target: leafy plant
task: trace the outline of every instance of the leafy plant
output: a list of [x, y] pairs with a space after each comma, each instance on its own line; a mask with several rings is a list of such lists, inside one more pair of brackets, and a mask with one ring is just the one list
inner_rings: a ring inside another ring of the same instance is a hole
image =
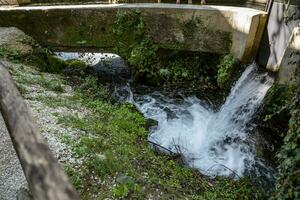
[[223, 89], [229, 88], [233, 80], [233, 76], [237, 66], [237, 60], [231, 55], [225, 55], [218, 67], [217, 82], [219, 87]]
[[271, 199], [274, 200], [283, 200], [296, 199], [300, 199], [300, 139], [300, 89], [295, 97], [293, 105], [291, 111], [291, 118], [289, 122], [289, 129], [285, 136], [283, 141], [284, 143], [277, 154], [279, 166], [278, 165], [279, 172], [276, 189], [275, 193]]

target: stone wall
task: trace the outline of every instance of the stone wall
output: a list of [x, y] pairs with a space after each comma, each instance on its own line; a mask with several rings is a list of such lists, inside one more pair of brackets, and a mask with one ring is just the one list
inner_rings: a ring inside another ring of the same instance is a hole
[[300, 27], [296, 27], [293, 32], [288, 45], [284, 52], [282, 57], [279, 63], [279, 67], [278, 80], [280, 84], [298, 85], [300, 78]]
[[99, 51], [113, 51], [115, 40], [113, 32], [113, 27], [116, 20], [117, 13], [139, 11], [145, 26], [146, 35], [154, 41], [160, 48], [176, 50], [225, 54], [231, 53], [237, 58], [245, 62], [251, 61], [256, 52], [262, 33], [266, 18], [265, 12], [247, 8], [243, 8], [220, 6], [205, 6], [185, 5], [163, 4], [112, 4], [108, 5], [47, 6], [16, 8], [0, 8], [0, 26], [15, 26], [34, 38], [40, 43], [47, 46], [57, 47], [78, 48], [93, 48]]
[[[269, 0], [206, 0], [207, 5], [219, 5], [234, 6], [249, 7], [264, 10], [266, 3]], [[157, 3], [160, 1], [158, 0], [32, 0], [32, 2], [37, 3], [76, 3], [83, 2], [90, 3], [92, 2], [97, 3]], [[176, 3], [176, 0], [160, 0], [161, 3]], [[197, 4], [196, 5], [201, 3], [201, 0], [193, 0], [193, 4]], [[188, 3], [188, 0], [181, 0], [181, 3], [186, 4]]]
[[16, 0], [0, 0], [0, 6], [3, 5], [18, 5], [18, 1]]
[[21, 5], [31, 3], [31, 0], [0, 0], [0, 6], [3, 5]]
[[[32, 0], [33, 3], [157, 3], [160, 1], [160, 3], [176, 3], [176, 0], [36, 0]], [[254, 9], [264, 10], [267, 2], [269, 0], [206, 0], [206, 4], [209, 5], [236, 6], [245, 7], [256, 8]], [[193, 4], [199, 5], [202, 2], [199, 0], [193, 0]], [[181, 0], [179, 1], [183, 4], [187, 4], [189, 0]]]

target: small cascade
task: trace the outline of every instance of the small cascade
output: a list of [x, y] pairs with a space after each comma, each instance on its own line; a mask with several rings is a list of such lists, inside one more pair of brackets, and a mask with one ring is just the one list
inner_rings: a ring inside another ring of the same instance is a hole
[[261, 104], [265, 95], [273, 83], [273, 79], [266, 73], [260, 73], [255, 63], [247, 67], [247, 68], [233, 87], [225, 102], [218, 111], [213, 110], [208, 104], [194, 96], [175, 98], [171, 95], [156, 91], [150, 94], [142, 95], [133, 94], [129, 85], [117, 88], [116, 95], [122, 101], [126, 101], [133, 104], [143, 113], [146, 118], [152, 119], [157, 121], [158, 125], [150, 130], [149, 141], [163, 147], [161, 150], [167, 149], [171, 152], [181, 154], [183, 159], [189, 166], [197, 169], [202, 173], [211, 176], [221, 175], [222, 176], [240, 177], [245, 173], [249, 173], [254, 170], [258, 165], [263, 166], [262, 161], [256, 158], [253, 131], [256, 125], [249, 123]]
[[[225, 102], [218, 110], [215, 110], [212, 105], [194, 96], [187, 96], [176, 93], [159, 91], [149, 92], [145, 94], [137, 94], [133, 92], [128, 82], [125, 86], [123, 83], [117, 85], [114, 94], [115, 98], [121, 102], [128, 102], [134, 104], [146, 118], [157, 121], [157, 126], [151, 127], [148, 141], [156, 148], [164, 152], [180, 154], [184, 162], [191, 167], [197, 169], [202, 173], [209, 176], [224, 176], [238, 178], [246, 174], [256, 174], [256, 176], [264, 176], [269, 180], [273, 179], [273, 169], [264, 164], [265, 162], [256, 156], [255, 143], [255, 125], [251, 121], [261, 104], [268, 90], [273, 85], [273, 78], [269, 76], [266, 72], [259, 72], [257, 65], [254, 63], [247, 67], [239, 79], [232, 88], [230, 93]], [[97, 66], [101, 72], [103, 67], [101, 63], [105, 63], [109, 60], [117, 58], [119, 56], [111, 54], [79, 53], [72, 53], [60, 52], [56, 55], [66, 60], [75, 59], [81, 59], [90, 66]]]

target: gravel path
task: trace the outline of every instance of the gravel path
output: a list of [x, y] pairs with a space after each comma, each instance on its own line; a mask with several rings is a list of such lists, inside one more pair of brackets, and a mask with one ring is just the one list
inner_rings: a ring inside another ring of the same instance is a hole
[[0, 115], [0, 150], [1, 154], [0, 159], [0, 200], [13, 200], [17, 199], [18, 194], [22, 194], [27, 187], [27, 183], [20, 164], [12, 144], [10, 137], [8, 133], [1, 114]]
[[[71, 149], [68, 145], [61, 141], [62, 135], [67, 134], [71, 137], [76, 137], [77, 134], [86, 134], [81, 131], [66, 127], [59, 124], [57, 115], [61, 116], [68, 115], [89, 115], [88, 111], [82, 108], [74, 109], [70, 109], [67, 107], [59, 107], [55, 108], [49, 107], [43, 102], [37, 99], [35, 100], [30, 100], [31, 98], [39, 96], [59, 98], [63, 98], [72, 95], [72, 88], [63, 84], [64, 92], [57, 94], [46, 87], [42, 87], [43, 85], [39, 82], [56, 81], [60, 78], [56, 75], [50, 74], [43, 74], [43, 80], [39, 72], [26, 65], [9, 62], [8, 60], [2, 59], [0, 62], [9, 69], [14, 69], [15, 73], [11, 72], [11, 74], [16, 83], [26, 89], [27, 92], [23, 96], [29, 107], [32, 115], [37, 126], [47, 142], [52, 152], [59, 162], [63, 164], [67, 163], [73, 165], [79, 165], [81, 161], [73, 157]], [[0, 112], [0, 200], [25, 200], [30, 199], [28, 196], [28, 186], [21, 166], [13, 146], [11, 139], [7, 130], [1, 114]], [[0, 27], [0, 47], [3, 47], [15, 50], [22, 54], [27, 54], [32, 51], [32, 47], [27, 44], [23, 44], [19, 38], [25, 38], [26, 36], [23, 32], [15, 28], [6, 28]], [[21, 78], [21, 74], [23, 78], [31, 79], [29, 81], [17, 82]], [[35, 84], [30, 82], [35, 79], [37, 80]]]

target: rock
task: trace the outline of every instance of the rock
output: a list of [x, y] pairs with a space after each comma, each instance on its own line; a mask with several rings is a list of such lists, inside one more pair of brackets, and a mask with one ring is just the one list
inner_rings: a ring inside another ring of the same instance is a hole
[[98, 76], [100, 81], [104, 81], [104, 82], [108, 81], [115, 82], [122, 82], [128, 80], [131, 76], [130, 71], [127, 65], [124, 60], [120, 57], [115, 55], [110, 55], [109, 53], [109, 55], [102, 57], [97, 64], [90, 66], [88, 66], [88, 71]]
[[131, 177], [123, 174], [119, 174], [117, 178], [116, 177], [116, 182], [121, 183], [119, 184], [123, 184], [134, 183], [134, 179]]
[[24, 32], [16, 28], [12, 27], [0, 27], [0, 57], [4, 57], [19, 58], [30, 54], [34, 52], [33, 51], [32, 45], [33, 41], [31, 37], [27, 36]]
[[151, 127], [158, 126], [158, 121], [154, 120], [149, 118], [150, 119], [147, 119], [145, 127], [146, 129], [150, 129]]

